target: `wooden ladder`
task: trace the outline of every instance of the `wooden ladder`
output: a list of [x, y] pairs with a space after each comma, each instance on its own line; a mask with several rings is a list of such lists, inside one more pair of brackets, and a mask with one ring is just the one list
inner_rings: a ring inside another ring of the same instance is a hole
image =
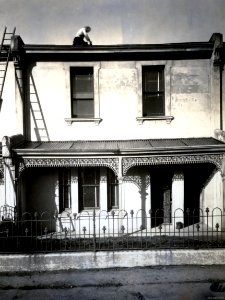
[[7, 71], [9, 59], [11, 51], [10, 46], [12, 36], [14, 36], [16, 29], [15, 27], [12, 33], [7, 31], [7, 27], [5, 27], [3, 34], [2, 40], [0, 46], [0, 109], [1, 111], [2, 101], [2, 97], [4, 85]]

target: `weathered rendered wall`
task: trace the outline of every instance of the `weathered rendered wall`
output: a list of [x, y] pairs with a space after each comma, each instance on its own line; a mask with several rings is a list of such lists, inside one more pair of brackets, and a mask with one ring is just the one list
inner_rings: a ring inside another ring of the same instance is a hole
[[[69, 68], [72, 63], [44, 63], [38, 62], [32, 71], [33, 76], [38, 95], [51, 140], [58, 140], [119, 139], [169, 138], [184, 137], [199, 137], [214, 136], [214, 129], [211, 125], [211, 107], [214, 101], [211, 97], [211, 82], [210, 61], [206, 60], [201, 60], [197, 61], [176, 61], [171, 63], [170, 76], [170, 92], [169, 99], [171, 103], [165, 103], [171, 107], [171, 115], [175, 118], [169, 125], [165, 120], [145, 121], [141, 126], [136, 119], [138, 115], [138, 94], [140, 93], [136, 66], [134, 62], [105, 62], [100, 64], [99, 73], [99, 99], [100, 117], [103, 121], [98, 125], [92, 122], [75, 122], [69, 127], [64, 119], [68, 116], [68, 110], [70, 103], [70, 99]], [[31, 134], [32, 140], [36, 140], [33, 120], [31, 123]], [[214, 124], [219, 125], [217, 121], [218, 116], [213, 116]]]
[[202, 192], [202, 203], [204, 204], [201, 208], [205, 211], [206, 208], [209, 208], [211, 212], [212, 210], [213, 209], [217, 207], [221, 207], [222, 199], [223, 195], [222, 188], [222, 177], [220, 172], [218, 171], [217, 171], [212, 178], [205, 187]]

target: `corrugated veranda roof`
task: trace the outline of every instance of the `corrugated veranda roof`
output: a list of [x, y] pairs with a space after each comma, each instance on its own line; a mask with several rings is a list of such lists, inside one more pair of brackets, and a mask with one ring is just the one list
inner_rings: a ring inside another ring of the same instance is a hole
[[186, 150], [186, 151], [195, 149], [199, 150], [204, 149], [225, 149], [225, 144], [222, 142], [213, 138], [182, 138], [178, 139], [154, 139], [132, 140], [104, 140], [74, 141], [59, 141], [43, 142], [35, 141], [37, 142], [27, 141], [22, 144], [14, 149], [17, 154], [24, 153], [65, 153], [77, 153], [75, 154], [84, 153], [103, 153], [108, 152], [117, 153], [130, 152], [161, 151]]

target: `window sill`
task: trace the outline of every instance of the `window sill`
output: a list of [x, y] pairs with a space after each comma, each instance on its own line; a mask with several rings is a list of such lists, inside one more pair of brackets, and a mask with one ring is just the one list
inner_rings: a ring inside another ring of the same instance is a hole
[[96, 124], [94, 125], [99, 125], [99, 123], [103, 120], [100, 118], [65, 118], [65, 122], [66, 121], [68, 125], [70, 125], [74, 122], [93, 122]]
[[137, 117], [136, 120], [140, 123], [138, 124], [143, 124], [144, 121], [153, 121], [162, 120], [164, 121], [165, 119], [166, 123], [170, 124], [171, 122], [174, 118], [173, 116], [153, 116], [151, 117]]

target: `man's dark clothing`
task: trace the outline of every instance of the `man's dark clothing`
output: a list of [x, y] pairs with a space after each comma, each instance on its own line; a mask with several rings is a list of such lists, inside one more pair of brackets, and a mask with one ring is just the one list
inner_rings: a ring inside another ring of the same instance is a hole
[[84, 36], [78, 36], [80, 37], [75, 37], [73, 41], [73, 46], [88, 46], [88, 43], [84, 41]]

